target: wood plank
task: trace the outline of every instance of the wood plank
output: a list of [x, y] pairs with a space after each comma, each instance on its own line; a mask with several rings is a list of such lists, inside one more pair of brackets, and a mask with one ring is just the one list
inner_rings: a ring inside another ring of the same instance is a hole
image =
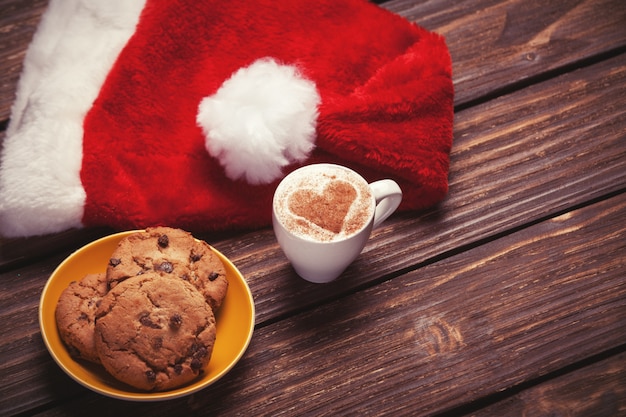
[[[626, 193], [613, 198], [534, 225], [510, 235], [307, 312], [258, 328], [242, 361], [219, 383], [191, 397], [160, 404], [128, 404], [88, 394], [55, 407], [53, 414], [71, 414], [87, 407], [99, 415], [98, 410], [156, 415], [181, 414], [203, 411], [215, 415], [275, 415], [296, 413], [300, 415], [342, 415], [346, 413], [374, 415], [419, 415], [446, 412], [496, 392], [501, 392], [622, 345], [626, 339], [626, 257], [618, 255], [626, 253]], [[35, 374], [25, 384], [30, 396], [50, 390], [55, 377], [54, 372], [42, 382]], [[273, 383], [282, 387], [280, 391], [272, 390]]]
[[[493, 258], [494, 245], [551, 223], [546, 221], [506, 238], [464, 253], [468, 248], [569, 209], [623, 191], [625, 164], [624, 73], [625, 63], [623, 55], [597, 65], [457, 114], [450, 197], [439, 207], [424, 213], [398, 215], [376, 234], [365, 253], [340, 282], [329, 286], [311, 286], [297, 279], [290, 270], [268, 230], [230, 236], [207, 236], [208, 240], [233, 259], [253, 286], [260, 325], [247, 358], [219, 385], [194, 397], [169, 404], [148, 406], [104, 401], [92, 394], [85, 402], [110, 405], [113, 411], [143, 410], [164, 413], [175, 409], [196, 410], [211, 407], [228, 411], [244, 408], [249, 400], [266, 398], [274, 408], [300, 407], [296, 392], [303, 391], [304, 410], [316, 411], [313, 402], [330, 399], [338, 409], [360, 401], [363, 408], [381, 398], [407, 405], [414, 395], [425, 410], [442, 410], [479, 398], [494, 389], [506, 389], [612, 346], [625, 332], [611, 321], [606, 335], [590, 325], [595, 319], [600, 329], [615, 317], [603, 317], [617, 307], [624, 311], [623, 285], [617, 287], [615, 277], [624, 277], [623, 264], [609, 264], [610, 252], [602, 253], [598, 249], [623, 251], [624, 246], [603, 246], [593, 231], [586, 231], [572, 253], [566, 253], [571, 265], [547, 265], [546, 281], [529, 281], [535, 263], [546, 266], [549, 257], [539, 259], [542, 241], [556, 237], [548, 234], [533, 245], [533, 233], [520, 246]], [[0, 344], [0, 354], [9, 361], [0, 366], [1, 372], [16, 377], [0, 384], [0, 410], [26, 410], [28, 406], [47, 405], [52, 398], [71, 398], [83, 390], [62, 374], [43, 349], [36, 321], [36, 303], [47, 276], [65, 255], [61, 252], [56, 256], [0, 275], [0, 321], [5, 339]], [[405, 364], [399, 358], [407, 352], [406, 339], [392, 330], [386, 311], [402, 325], [408, 316], [400, 310], [415, 301], [395, 296], [404, 282], [422, 306], [422, 337], [432, 342], [420, 347], [436, 360]], [[319, 342], [323, 352], [344, 351], [331, 365], [350, 354], [370, 358], [377, 353], [356, 352], [348, 342], [362, 337], [385, 337], [392, 345], [391, 352], [374, 357], [389, 367], [382, 370], [348, 357], [352, 380], [335, 375], [313, 345]], [[422, 402], [422, 393], [444, 393], [451, 384], [471, 381], [469, 365], [457, 362], [456, 351], [446, 351], [460, 331], [465, 343], [463, 355], [476, 354], [479, 370], [495, 385], [477, 388], [456, 401], [445, 398], [438, 409]], [[476, 288], [486, 274], [498, 274], [504, 269], [508, 288], [489, 277], [490, 291], [508, 296], [494, 306], [502, 312], [511, 298], [518, 309], [505, 328], [492, 326], [486, 288]], [[476, 320], [492, 339], [496, 330], [512, 335], [506, 340], [498, 340], [497, 349], [515, 361], [513, 368], [489, 372], [501, 355], [483, 353], [493, 346], [481, 340], [477, 329], [465, 332]], [[416, 267], [414, 272], [353, 296], [346, 312], [340, 301], [327, 306], [317, 314], [305, 313], [311, 306], [336, 298], [354, 288], [366, 287]], [[584, 312], [567, 312], [563, 297], [571, 299], [587, 290], [596, 295]], [[394, 371], [417, 374], [418, 380], [408, 381], [404, 392], [386, 391]], [[611, 50], [622, 41], [620, 31], [601, 37], [610, 44], [595, 41], [584, 50]], [[575, 350], [572, 340], [559, 347], [558, 335], [571, 334], [580, 323], [590, 335], [575, 335], [582, 348]], [[547, 307], [531, 301], [531, 312], [515, 291], [532, 294], [540, 285], [541, 299]], [[284, 378], [292, 389], [275, 395], [265, 387], [274, 378]], [[349, 334], [361, 320], [373, 320], [380, 332]], [[542, 350], [535, 339], [537, 332], [548, 337], [549, 356], [530, 357]], [[318, 360], [320, 375], [307, 374], [296, 366], [309, 364], [308, 360]], [[590, 253], [579, 259], [576, 254], [589, 244], [599, 258], [595, 267]], [[535, 262], [528, 266], [514, 263], [529, 248]], [[581, 18], [580, 8], [601, 3], [582, 2], [566, 15]], [[59, 415], [80, 409], [71, 404], [55, 409]], [[495, 4], [478, 13], [484, 16], [503, 9]], [[360, 398], [355, 393], [368, 389], [379, 398]], [[455, 380], [436, 380], [440, 370], [447, 371]], [[565, 214], [558, 218], [565, 222], [576, 221], [578, 214]], [[426, 264], [458, 252], [463, 254], [422, 268]], [[600, 290], [586, 281], [597, 272]], [[319, 335], [313, 330], [322, 325], [333, 332]], [[481, 52], [467, 38], [460, 45]], [[451, 25], [456, 36], [470, 28]], [[474, 72], [482, 84], [489, 76]], [[482, 47], [494, 44], [490, 33]], [[305, 314], [277, 322], [301, 310]], [[556, 326], [559, 333], [555, 337], [547, 331]], [[550, 254], [558, 253], [558, 245], [549, 247]], [[415, 293], [414, 285], [424, 284], [424, 289]], [[484, 308], [479, 313], [471, 309], [474, 304]], [[512, 281], [522, 271], [523, 281]], [[59, 394], [69, 385], [70, 394]], [[624, 211], [609, 214], [624, 217]], [[604, 202], [590, 207], [607, 207]], [[263, 400], [256, 410], [263, 411]], [[468, 293], [465, 283], [473, 285]], [[620, 16], [619, 3], [615, 15]]]
[[571, 372], [522, 391], [518, 394], [490, 406], [472, 412], [472, 417], [487, 417], [497, 415], [505, 415], [511, 417], [573, 416], [621, 416], [626, 415], [626, 353], [621, 353], [604, 360]]
[[40, 259], [44, 259], [51, 255], [56, 255], [62, 252], [74, 250], [85, 244], [111, 233], [112, 229], [100, 228], [92, 228], [90, 229], [73, 229], [44, 237], [34, 236], [36, 237], [10, 239], [0, 237], [0, 272], [8, 271], [22, 265], [35, 262]]
[[[39, 330], [38, 313], [39, 298], [50, 271], [36, 267], [31, 267], [3, 275], [0, 281], [0, 298], [1, 314], [0, 331], [4, 338], [0, 344], [0, 375], [10, 375], [10, 378], [2, 378], [0, 399], [0, 415], [13, 415], [23, 410], [49, 402], [57, 398], [83, 391], [67, 377], [59, 383], [60, 368], [53, 362], [45, 347]], [[33, 370], [37, 374], [36, 378], [46, 387], [43, 391], [31, 383]], [[50, 260], [59, 264], [68, 253], [59, 253]]]
[[0, 46], [0, 122], [7, 120], [10, 113], [10, 107], [14, 100], [16, 88], [27, 46], [30, 42], [44, 10], [48, 2], [47, 0], [0, 0], [0, 32], [2, 40]]
[[[452, 248], [469, 245], [487, 236], [520, 226], [572, 204], [577, 204], [602, 195], [624, 184], [624, 120], [615, 120], [592, 109], [599, 102], [612, 102], [617, 106], [623, 105], [623, 66], [619, 61], [589, 69], [539, 87], [546, 95], [535, 93], [526, 96], [535, 112], [517, 108], [512, 116], [500, 115], [514, 103], [520, 103], [519, 93], [506, 100], [461, 113], [467, 118], [464, 135], [460, 135], [453, 167], [451, 195], [438, 212], [432, 212], [420, 217], [401, 216], [377, 233], [366, 253], [348, 272], [342, 280], [330, 286], [316, 286], [307, 284], [295, 277], [280, 253], [269, 229], [215, 242], [216, 246], [233, 259], [243, 272], [252, 287], [257, 309], [257, 321], [262, 325], [350, 291], [354, 287], [367, 286], [388, 274], [434, 259]], [[63, 257], [57, 257], [0, 275], [0, 323], [30, 323], [12, 329], [0, 351], [13, 371], [20, 375], [21, 392], [14, 395], [26, 395], [32, 403], [44, 402], [52, 396], [48, 383], [43, 387], [31, 381], [42, 377], [30, 374], [24, 360], [46, 361], [36, 321], [36, 307], [41, 290], [49, 274]], [[490, 166], [496, 173], [504, 171], [516, 154], [514, 149], [528, 149], [528, 140], [537, 141], [541, 139], [527, 134], [525, 129], [514, 129], [510, 135], [507, 128], [500, 136], [509, 138], [504, 140], [488, 129], [488, 119], [472, 125], [471, 120], [483, 114], [493, 114], [497, 126], [509, 126], [517, 115], [523, 124], [533, 124], [533, 117], [549, 108], [552, 122], [545, 124], [549, 129], [551, 151], [518, 155], [520, 162], [512, 177], [507, 180], [484, 169]], [[61, 374], [49, 363], [40, 367], [46, 370], [46, 378]], [[612, 91], [596, 88], [601, 82], [616, 86]], [[559, 91], [574, 92], [575, 100], [569, 98]], [[515, 201], [508, 197], [513, 190], [517, 192]], [[494, 212], [485, 212], [484, 207], [491, 207]], [[480, 134], [486, 130], [490, 135]]]
[[453, 61], [454, 82], [456, 91], [455, 102], [460, 105], [513, 88], [539, 77], [546, 76], [586, 60], [614, 51], [624, 51], [626, 44], [626, 3], [621, 0], [567, 0], [546, 2], [541, 0], [517, 0], [509, 1], [483, 0], [467, 2], [449, 2], [444, 9], [440, 2], [417, 2], [410, 0], [398, 0], [385, 3], [384, 7], [444, 36], [447, 41]]

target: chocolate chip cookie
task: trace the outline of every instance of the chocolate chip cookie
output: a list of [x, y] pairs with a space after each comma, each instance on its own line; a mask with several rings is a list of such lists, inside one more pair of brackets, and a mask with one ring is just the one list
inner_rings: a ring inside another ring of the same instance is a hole
[[102, 300], [96, 316], [95, 343], [100, 359], [106, 370], [119, 380], [139, 389], [149, 391], [160, 391], [175, 388], [191, 381], [201, 374], [209, 361], [215, 340], [216, 328], [213, 312], [200, 292], [187, 281], [168, 278], [153, 272], [147, 272], [118, 283]]
[[122, 240], [112, 255], [107, 270], [107, 277], [110, 288], [114, 288], [118, 283], [132, 277], [149, 272], [155, 272], [164, 276], [176, 277], [192, 284], [201, 292], [215, 312], [219, 308], [227, 292], [228, 283], [224, 266], [220, 260], [207, 243], [196, 239], [189, 233], [183, 230], [166, 227], [155, 227], [130, 235]]
[[72, 281], [69, 285], [61, 294], [55, 310], [55, 316], [60, 336], [66, 345], [71, 356], [77, 358], [81, 358], [96, 363], [100, 363], [94, 341], [94, 327], [96, 311], [107, 291], [107, 284], [105, 272], [97, 274], [90, 274], [77, 281]]

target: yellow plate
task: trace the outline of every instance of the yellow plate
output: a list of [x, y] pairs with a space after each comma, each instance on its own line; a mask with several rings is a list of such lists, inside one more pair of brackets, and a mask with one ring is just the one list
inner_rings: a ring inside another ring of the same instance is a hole
[[55, 309], [61, 293], [73, 280], [78, 280], [88, 273], [96, 273], [105, 271], [111, 255], [121, 239], [137, 231], [130, 231], [111, 235], [92, 242], [73, 253], [60, 264], [51, 275], [42, 292], [39, 309], [39, 319], [42, 336], [48, 350], [55, 361], [70, 377], [91, 390], [110, 397], [126, 400], [139, 401], [152, 401], [172, 399], [191, 394], [212, 384], [228, 372], [239, 360], [247, 348], [253, 334], [255, 315], [254, 304], [251, 292], [244, 278], [234, 265], [220, 252], [212, 248], [224, 264], [229, 282], [228, 291], [221, 307], [216, 315], [217, 333], [213, 353], [203, 375], [193, 382], [177, 389], [161, 392], [142, 392], [118, 381], [107, 373], [102, 366], [72, 359], [69, 354], [59, 335], [55, 318]]

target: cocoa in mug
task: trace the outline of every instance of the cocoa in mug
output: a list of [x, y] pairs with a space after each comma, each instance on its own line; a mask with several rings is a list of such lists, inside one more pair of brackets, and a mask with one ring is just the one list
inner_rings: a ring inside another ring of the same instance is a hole
[[369, 184], [357, 173], [345, 167], [332, 164], [315, 164], [300, 168], [284, 178], [275, 191], [273, 203], [273, 226], [278, 243], [298, 274], [308, 281], [319, 283], [333, 281], [359, 255], [369, 238], [372, 229], [376, 227], [397, 209], [402, 199], [402, 193], [397, 183], [389, 179], [380, 180]]
[[291, 232], [303, 238], [324, 242], [339, 240], [350, 236], [362, 229], [369, 222], [375, 207], [375, 202], [368, 185], [360, 176], [351, 171], [331, 165], [314, 165], [310, 169], [297, 171], [288, 177], [279, 187], [274, 202], [274, 210], [280, 222]]

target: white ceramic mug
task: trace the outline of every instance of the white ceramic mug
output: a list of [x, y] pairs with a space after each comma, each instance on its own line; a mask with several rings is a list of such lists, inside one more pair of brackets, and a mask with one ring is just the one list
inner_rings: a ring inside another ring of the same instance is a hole
[[[389, 178], [368, 184], [364, 178], [349, 168], [332, 164], [313, 164], [297, 169], [282, 180], [275, 192], [273, 202], [273, 228], [279, 245], [299, 276], [310, 282], [319, 283], [329, 282], [335, 279], [353, 262], [363, 249], [373, 229], [378, 226], [396, 210], [402, 199], [402, 193], [397, 183]], [[325, 213], [332, 211], [339, 206], [346, 217], [341, 214], [334, 215], [334, 226], [318, 226], [324, 224]], [[322, 210], [313, 206], [322, 204]], [[355, 193], [356, 199], [350, 202]], [[334, 227], [333, 231], [327, 230]]]

